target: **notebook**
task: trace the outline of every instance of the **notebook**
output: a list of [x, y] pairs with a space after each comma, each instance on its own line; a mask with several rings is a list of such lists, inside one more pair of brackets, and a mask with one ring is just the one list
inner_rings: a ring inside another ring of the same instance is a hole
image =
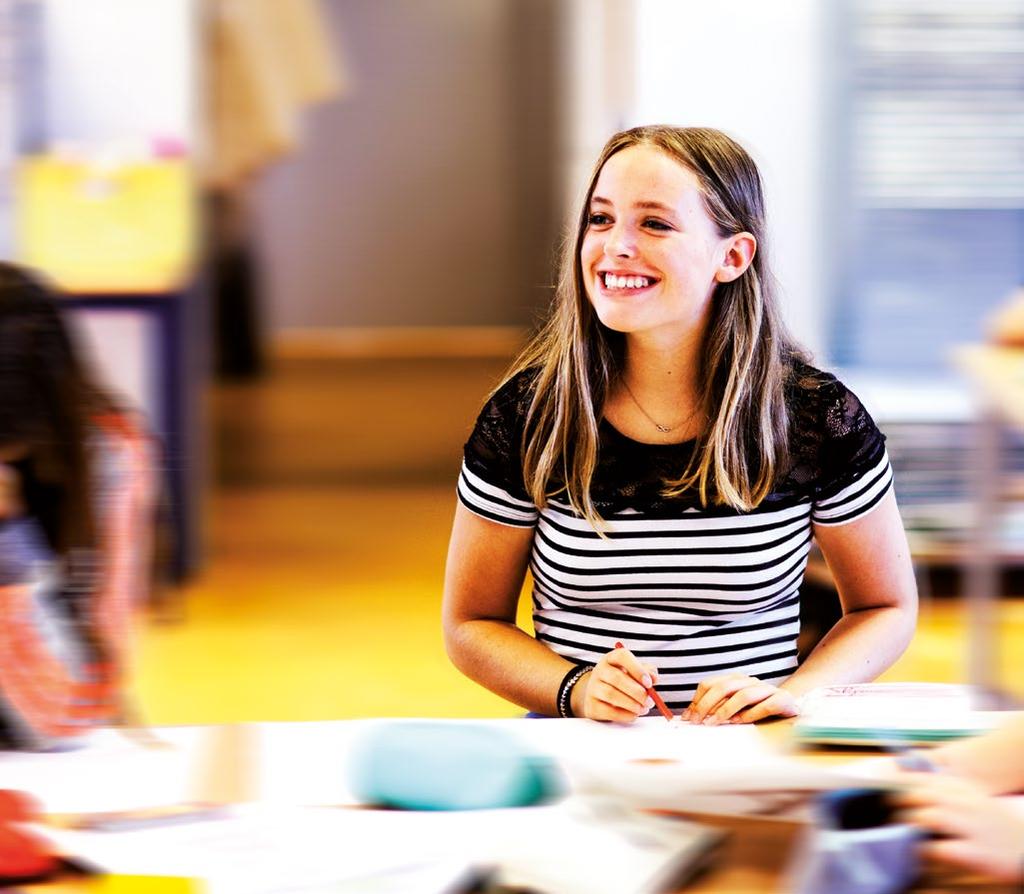
[[894, 683], [870, 683], [823, 687], [811, 691], [802, 700], [800, 716], [793, 729], [797, 740], [804, 743], [838, 745], [891, 746], [933, 744], [980, 734], [1000, 726], [1013, 712], [974, 711], [974, 697], [971, 687], [953, 684], [910, 682]]

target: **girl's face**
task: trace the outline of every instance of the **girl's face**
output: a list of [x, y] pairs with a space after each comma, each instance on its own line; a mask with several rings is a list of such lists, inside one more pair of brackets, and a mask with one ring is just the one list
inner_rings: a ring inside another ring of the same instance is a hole
[[590, 204], [588, 225], [582, 243], [580, 261], [586, 292], [600, 321], [610, 329], [632, 335], [652, 335], [664, 347], [702, 333], [709, 314], [711, 296], [718, 280], [735, 278], [728, 272], [733, 236], [720, 236], [703, 203], [697, 179], [688, 169], [657, 148], [639, 145], [618, 152], [605, 163], [599, 175]]

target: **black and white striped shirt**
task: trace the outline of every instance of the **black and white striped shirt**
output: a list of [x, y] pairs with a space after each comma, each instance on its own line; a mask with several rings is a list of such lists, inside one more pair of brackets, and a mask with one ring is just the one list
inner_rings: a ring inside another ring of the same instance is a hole
[[646, 445], [630, 440], [602, 422], [599, 463], [591, 493], [607, 525], [604, 539], [565, 503], [554, 499], [541, 509], [528, 499], [523, 484], [518, 448], [530, 379], [522, 376], [507, 383], [486, 405], [468, 442], [457, 494], [467, 508], [490, 521], [535, 529], [530, 568], [533, 576], [533, 621], [537, 638], [557, 653], [575, 661], [595, 663], [621, 639], [635, 655], [659, 669], [658, 689], [673, 710], [685, 708], [701, 680], [727, 672], [742, 672], [777, 684], [796, 670], [800, 588], [815, 525], [847, 524], [872, 510], [893, 485], [883, 437], [857, 398], [832, 377], [807, 367], [802, 378], [819, 384], [792, 390], [793, 465], [774, 492], [754, 510], [745, 513], [722, 507], [702, 507], [693, 499], [667, 500], [660, 495], [661, 480], [682, 472], [693, 445]]

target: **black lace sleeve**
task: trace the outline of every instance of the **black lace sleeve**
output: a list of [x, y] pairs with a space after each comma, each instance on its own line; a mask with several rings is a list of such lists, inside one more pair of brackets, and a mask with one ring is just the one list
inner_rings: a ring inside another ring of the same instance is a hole
[[833, 375], [808, 368], [800, 372], [792, 403], [794, 427], [791, 446], [795, 456], [798, 475], [807, 482], [814, 505], [813, 517], [816, 524], [834, 525], [856, 520], [879, 502], [892, 485], [892, 474], [885, 448], [885, 438], [858, 397]]
[[521, 443], [526, 414], [529, 406], [533, 376], [528, 370], [508, 381], [491, 397], [480, 412], [472, 432], [464, 447], [464, 464], [459, 483], [459, 497], [469, 509], [492, 520], [515, 525], [530, 525], [537, 519], [537, 509], [527, 494], [522, 475]]
[[885, 455], [885, 438], [858, 397], [835, 378], [823, 388], [826, 399], [823, 403], [822, 479], [819, 484], [818, 499], [827, 500], [878, 468]]

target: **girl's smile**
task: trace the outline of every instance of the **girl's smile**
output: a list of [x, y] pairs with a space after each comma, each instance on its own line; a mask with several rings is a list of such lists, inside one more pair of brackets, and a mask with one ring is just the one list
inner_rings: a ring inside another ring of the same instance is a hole
[[610, 298], [633, 298], [649, 292], [661, 281], [656, 276], [620, 268], [614, 269], [598, 269], [596, 277], [596, 289], [602, 294]]

